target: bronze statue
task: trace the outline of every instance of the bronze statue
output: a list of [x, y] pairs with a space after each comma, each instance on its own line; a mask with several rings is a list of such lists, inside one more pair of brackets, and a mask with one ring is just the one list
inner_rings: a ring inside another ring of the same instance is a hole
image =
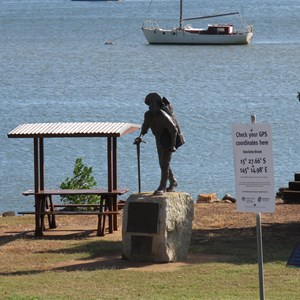
[[[143, 140], [143, 136], [147, 133], [150, 128], [154, 136], [155, 136], [161, 174], [160, 184], [154, 194], [162, 194], [166, 191], [169, 192], [173, 192], [175, 188], [178, 184], [170, 166], [172, 155], [173, 152], [185, 142], [182, 134], [181, 134], [179, 126], [170, 103], [164, 96], [163, 98], [157, 93], [149, 93], [145, 99], [145, 104], [149, 106], [149, 110], [144, 115], [144, 120], [139, 137], [134, 140], [134, 144], [139, 145]], [[169, 187], [166, 189], [167, 182], [169, 179]]]

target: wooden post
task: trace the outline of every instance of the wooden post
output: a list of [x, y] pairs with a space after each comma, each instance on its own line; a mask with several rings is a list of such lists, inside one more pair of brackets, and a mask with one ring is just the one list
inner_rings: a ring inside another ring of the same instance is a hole
[[[113, 139], [113, 189], [116, 190], [118, 189], [118, 179], [117, 175], [118, 171], [117, 164], [117, 139], [115, 136]], [[112, 209], [113, 211], [117, 211], [118, 209], [118, 195], [112, 195], [111, 197], [112, 205]], [[118, 217], [115, 213], [113, 216], [112, 214], [113, 222], [113, 230], [118, 230]]]
[[[39, 140], [38, 138], [34, 138], [34, 187], [35, 193], [38, 193], [40, 189], [39, 166], [40, 161], [39, 160]], [[38, 236], [42, 236], [43, 234], [43, 226], [42, 217], [40, 213], [41, 211], [41, 203], [39, 195], [35, 195], [35, 235]]]
[[39, 190], [44, 190], [44, 142], [43, 138], [39, 138], [39, 163], [40, 161], [39, 170], [39, 184], [40, 182]]
[[113, 147], [112, 143], [112, 139], [113, 138], [109, 137], [107, 139], [107, 159], [108, 177], [108, 190], [110, 193], [113, 189], [113, 155], [112, 151]]

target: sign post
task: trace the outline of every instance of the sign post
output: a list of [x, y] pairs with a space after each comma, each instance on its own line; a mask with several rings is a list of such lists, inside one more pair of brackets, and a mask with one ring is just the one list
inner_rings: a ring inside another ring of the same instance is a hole
[[255, 122], [256, 120], [255, 116], [251, 116], [251, 124], [243, 124], [233, 125], [232, 130], [234, 157], [234, 165], [236, 189], [237, 210], [241, 212], [256, 212], [257, 242], [257, 246], [259, 270], [260, 298], [262, 300], [264, 299], [263, 255], [261, 221], [261, 212], [266, 212], [273, 213], [275, 210], [275, 200], [274, 177], [272, 147], [272, 140], [271, 125], [263, 123], [260, 124]]

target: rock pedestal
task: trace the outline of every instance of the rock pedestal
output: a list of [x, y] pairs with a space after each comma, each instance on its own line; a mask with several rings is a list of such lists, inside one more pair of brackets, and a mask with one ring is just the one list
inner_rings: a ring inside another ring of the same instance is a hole
[[132, 194], [126, 201], [123, 214], [123, 225], [122, 229], [123, 249], [123, 258], [138, 261], [165, 262], [170, 262], [185, 259], [189, 249], [192, 231], [192, 225], [194, 210], [194, 203], [191, 196], [186, 193], [181, 193], [174, 192], [161, 195], [153, 195], [153, 193]]

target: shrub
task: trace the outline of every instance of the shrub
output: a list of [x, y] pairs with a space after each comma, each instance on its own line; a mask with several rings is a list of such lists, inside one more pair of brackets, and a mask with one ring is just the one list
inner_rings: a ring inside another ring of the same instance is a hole
[[[75, 164], [72, 178], [67, 178], [61, 183], [60, 188], [63, 189], [89, 189], [96, 186], [96, 182], [92, 174], [92, 167], [88, 167], [84, 165], [81, 158], [77, 158]], [[61, 200], [66, 204], [99, 204], [100, 197], [96, 195], [64, 195], [66, 196], [61, 196]]]

